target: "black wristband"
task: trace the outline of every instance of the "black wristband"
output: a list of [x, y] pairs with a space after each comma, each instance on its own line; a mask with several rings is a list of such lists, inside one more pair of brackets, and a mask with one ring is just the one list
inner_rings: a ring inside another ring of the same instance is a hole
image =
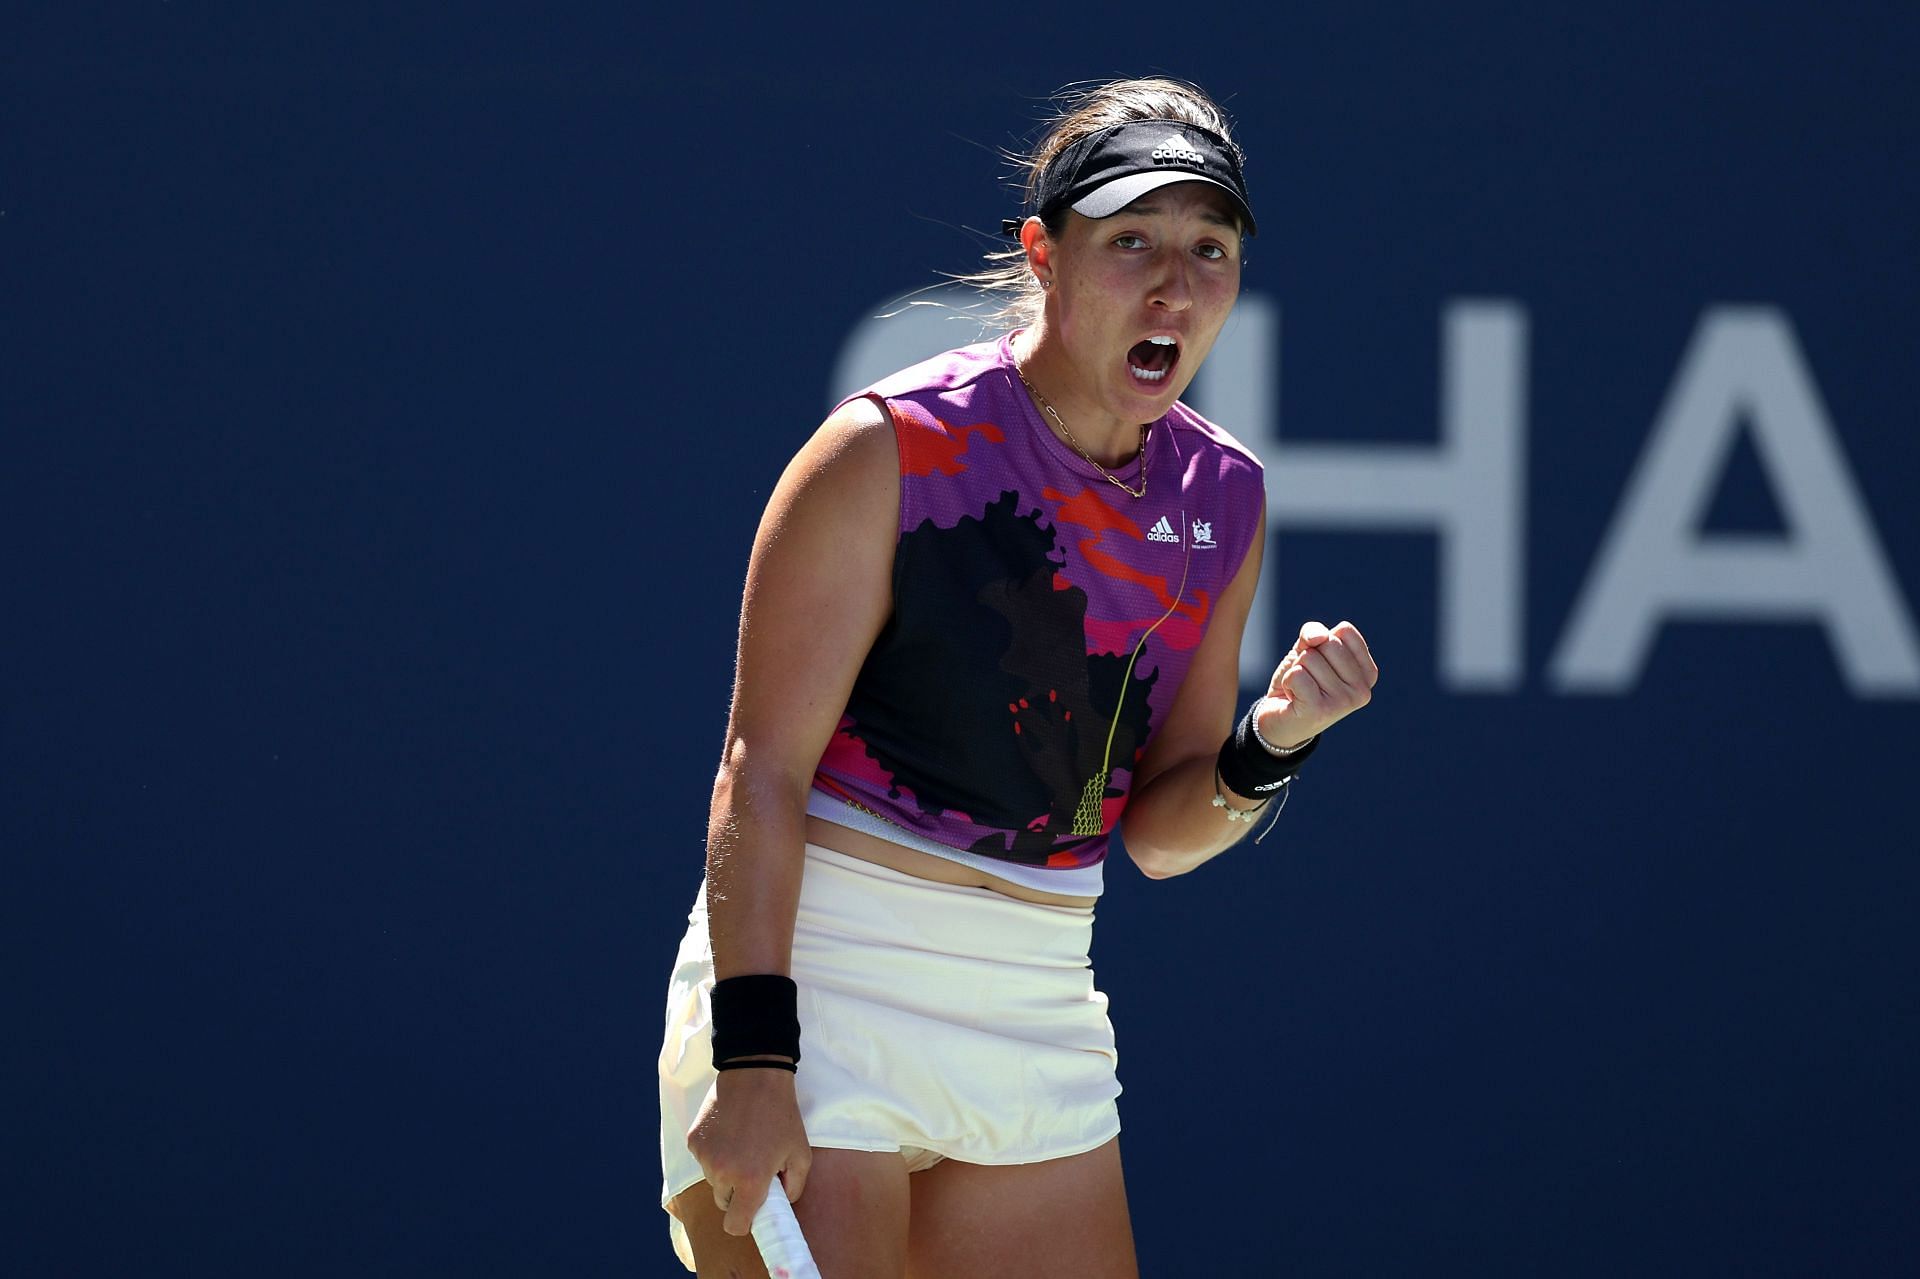
[[710, 996], [712, 1019], [712, 1057], [720, 1070], [732, 1064], [755, 1066], [776, 1064], [765, 1062], [732, 1063], [731, 1059], [764, 1055], [782, 1055], [797, 1063], [800, 1058], [800, 1029], [797, 1017], [797, 986], [791, 978], [775, 974], [751, 974], [716, 981]]
[[1283, 757], [1275, 755], [1259, 743], [1253, 729], [1253, 718], [1260, 704], [1257, 699], [1239, 721], [1220, 749], [1217, 762], [1220, 778], [1228, 788], [1244, 798], [1269, 798], [1296, 775], [1304, 761], [1318, 748], [1318, 734]]

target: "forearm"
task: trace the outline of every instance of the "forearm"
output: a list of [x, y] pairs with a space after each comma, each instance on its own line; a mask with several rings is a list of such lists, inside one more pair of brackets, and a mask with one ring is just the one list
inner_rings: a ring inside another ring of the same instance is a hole
[[707, 910], [716, 979], [756, 973], [788, 974], [803, 867], [806, 779], [749, 764], [734, 750], [722, 764], [715, 782], [707, 838]]
[[797, 1098], [798, 1026], [791, 984], [754, 978], [755, 973], [788, 977], [803, 861], [804, 787], [783, 770], [746, 764], [744, 742], [732, 739], [714, 784], [707, 845], [707, 909], [716, 983], [712, 993], [714, 1085], [686, 1139], [718, 1204], [725, 1210], [724, 1229], [743, 1236], [773, 1179], [785, 1171], [796, 1199], [803, 1189], [811, 1153]]
[[1148, 877], [1165, 878], [1191, 871], [1237, 843], [1251, 830], [1251, 822], [1228, 819], [1227, 810], [1251, 813], [1265, 809], [1260, 800], [1243, 797], [1222, 786], [1218, 792], [1227, 808], [1215, 805], [1215, 758], [1191, 758], [1165, 770], [1131, 796], [1123, 818], [1123, 835], [1129, 855]]
[[1149, 779], [1125, 812], [1127, 849], [1145, 873], [1155, 878], [1187, 872], [1241, 840], [1273, 800], [1284, 799], [1286, 785], [1312, 751], [1313, 738], [1297, 740], [1299, 727], [1282, 712], [1277, 698], [1257, 698], [1220, 750], [1207, 754], [1190, 751], [1186, 759]]

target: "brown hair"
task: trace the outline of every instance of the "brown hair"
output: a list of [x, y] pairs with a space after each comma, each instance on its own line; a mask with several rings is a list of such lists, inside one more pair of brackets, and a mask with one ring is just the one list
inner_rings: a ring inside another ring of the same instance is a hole
[[[1030, 151], [1008, 155], [1018, 175], [1026, 207], [1032, 208], [1041, 176], [1053, 159], [1079, 139], [1113, 126], [1139, 120], [1173, 120], [1212, 132], [1225, 141], [1237, 161], [1245, 163], [1225, 111], [1204, 90], [1188, 82], [1158, 77], [1120, 80], [1069, 86], [1054, 96], [1055, 110], [1043, 123], [1044, 132]], [[1018, 246], [985, 253], [988, 267], [951, 278], [1001, 300], [992, 318], [1015, 327], [1034, 324], [1042, 310], [1045, 294], [1027, 266], [1024, 250]], [[1057, 236], [1065, 223], [1065, 209], [1044, 220], [1049, 234]]]

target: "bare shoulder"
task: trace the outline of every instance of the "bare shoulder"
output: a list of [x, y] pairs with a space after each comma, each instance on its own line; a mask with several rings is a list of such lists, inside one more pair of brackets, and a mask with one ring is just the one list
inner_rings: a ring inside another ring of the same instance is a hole
[[874, 400], [863, 398], [846, 402], [828, 416], [796, 455], [783, 480], [811, 483], [825, 482], [836, 485], [861, 485], [885, 477], [897, 477], [897, 450], [891, 421], [885, 409]]
[[884, 583], [891, 560], [899, 506], [899, 458], [889, 415], [882, 405], [863, 399], [843, 404], [825, 419], [790, 460], [767, 504], [756, 541], [755, 564], [784, 574], [803, 568], [809, 575], [869, 575]]
[[839, 719], [860, 666], [891, 610], [892, 569], [900, 500], [897, 452], [887, 412], [870, 402], [856, 402], [834, 411], [793, 456], [768, 502], [755, 539], [744, 592], [732, 733], [757, 741], [759, 754], [793, 775], [810, 775]]
[[822, 423], [819, 434], [856, 441], [863, 440], [882, 440], [892, 444], [892, 424], [889, 413], [877, 399], [864, 396], [847, 401], [837, 408]]

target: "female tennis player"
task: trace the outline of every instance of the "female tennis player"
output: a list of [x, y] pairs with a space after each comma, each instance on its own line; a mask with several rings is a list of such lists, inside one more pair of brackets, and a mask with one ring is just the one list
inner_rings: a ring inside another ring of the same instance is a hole
[[837, 408], [790, 463], [765, 509], [746, 578], [732, 710], [710, 810], [705, 880], [676, 963], [660, 1065], [664, 1193], [681, 1259], [704, 1276], [763, 1275], [747, 1228], [778, 1175], [823, 1272], [832, 1278], [1132, 1277], [1137, 1267], [1119, 1158], [1114, 1036], [1087, 960], [1110, 837], [1153, 879], [1189, 872], [1235, 843], [1279, 801], [1326, 729], [1367, 702], [1378, 670], [1355, 626], [1305, 623], [1262, 697], [1238, 708], [1238, 651], [1266, 540], [1261, 465], [1230, 435], [1179, 402], [1234, 306], [1254, 214], [1225, 114], [1198, 88], [1164, 79], [1111, 82], [1071, 96], [1030, 158], [1025, 219], [1007, 224], [1019, 243], [976, 281], [1013, 287], [1018, 325], [998, 340], [952, 351], [885, 379]]

